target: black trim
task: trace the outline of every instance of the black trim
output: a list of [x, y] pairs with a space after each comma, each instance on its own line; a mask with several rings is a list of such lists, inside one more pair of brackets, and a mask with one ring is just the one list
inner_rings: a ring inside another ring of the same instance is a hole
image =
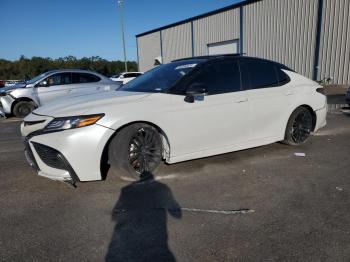
[[30, 146], [29, 140], [26, 137], [23, 142], [25, 147], [24, 153], [27, 159], [28, 164], [35, 170], [38, 172], [40, 170], [34, 156]]
[[226, 11], [234, 9], [241, 6], [245, 6], [256, 2], [263, 1], [261, 0], [247, 0], [239, 3], [234, 4], [209, 12], [196, 16], [183, 20], [161, 27], [144, 32], [136, 35], [136, 37], [139, 37], [156, 32], [162, 30], [173, 27], [179, 25], [196, 20], [202, 18], [210, 16], [216, 14]]
[[192, 57], [194, 57], [194, 39], [195, 41], [194, 37], [193, 22], [192, 20], [191, 22], [191, 36], [192, 50]]
[[243, 47], [243, 40], [244, 36], [243, 27], [243, 6], [240, 6], [240, 28], [239, 45], [239, 49], [241, 54], [245, 53], [244, 52]]
[[25, 127], [26, 126], [33, 125], [43, 123], [47, 120], [39, 120], [37, 121], [23, 121]]
[[314, 58], [314, 59], [313, 80], [317, 80], [319, 62], [320, 54], [320, 46], [321, 34], [323, 15], [323, 0], [318, 0], [318, 8], [317, 19], [316, 38], [316, 44]]
[[[57, 169], [64, 170], [68, 172], [72, 180], [72, 184], [76, 183], [81, 181], [67, 160], [62, 153], [55, 149], [45, 145], [39, 143], [33, 142], [31, 142], [40, 158], [44, 163], [50, 167]], [[47, 152], [50, 151], [54, 154], [56, 159], [53, 160], [57, 161], [54, 165], [52, 162], [53, 159], [48, 159], [48, 155]]]
[[137, 63], [138, 71], [140, 71], [139, 58], [139, 53], [138, 44], [138, 40], [136, 37], [136, 41], [137, 55]]
[[163, 64], [163, 51], [162, 36], [162, 31], [161, 30], [159, 31], [160, 35], [160, 49], [161, 55], [160, 53], [162, 61]]

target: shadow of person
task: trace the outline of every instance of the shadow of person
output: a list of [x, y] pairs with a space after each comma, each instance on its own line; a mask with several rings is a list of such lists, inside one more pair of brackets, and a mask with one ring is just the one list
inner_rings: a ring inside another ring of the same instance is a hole
[[167, 232], [167, 213], [176, 218], [180, 219], [182, 214], [180, 207], [168, 186], [155, 180], [151, 173], [146, 173], [141, 181], [134, 182], [122, 188], [120, 196], [112, 212], [112, 220], [116, 222], [113, 234], [106, 257], [106, 261], [176, 261], [172, 253], [169, 249], [167, 241], [168, 237]]

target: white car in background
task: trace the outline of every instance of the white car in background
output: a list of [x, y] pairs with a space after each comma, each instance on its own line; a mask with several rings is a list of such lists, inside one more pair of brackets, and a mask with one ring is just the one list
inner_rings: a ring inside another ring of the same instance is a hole
[[112, 76], [110, 79], [114, 81], [121, 82], [124, 84], [128, 83], [129, 82], [139, 76], [143, 74], [143, 72], [126, 72], [122, 73]]
[[114, 92], [103, 93], [72, 98], [39, 108], [24, 119], [21, 129], [26, 145], [26, 154], [29, 164], [37, 170], [39, 175], [56, 180], [70, 182], [99, 180], [103, 179], [108, 166], [110, 173], [139, 180], [146, 172], [155, 172], [162, 160], [169, 164], [199, 158], [260, 146], [280, 141], [293, 145], [299, 145], [306, 141], [311, 132], [315, 132], [326, 125], [327, 104], [320, 85], [298, 74], [285, 66], [278, 63], [266, 60], [236, 55], [222, 55], [178, 60], [156, 67]]
[[7, 114], [12, 114], [18, 117], [24, 117], [38, 107], [49, 103], [60, 98], [64, 98], [71, 96], [109, 91], [118, 89], [121, 85], [98, 73], [86, 70], [76, 69], [61, 69], [46, 72], [30, 80], [19, 83], [12, 86], [5, 87], [0, 89], [0, 106], [2, 107], [2, 111]]

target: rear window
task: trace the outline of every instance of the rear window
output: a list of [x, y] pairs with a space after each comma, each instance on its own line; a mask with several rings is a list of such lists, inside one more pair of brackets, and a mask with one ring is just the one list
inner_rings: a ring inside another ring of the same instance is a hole
[[101, 78], [95, 75], [86, 73], [73, 73], [72, 76], [72, 82], [75, 83], [86, 83], [97, 82], [101, 80]]
[[123, 75], [125, 78], [137, 77], [141, 75], [140, 73], [127, 73]]
[[289, 82], [289, 78], [287, 74], [282, 71], [281, 69], [276, 67], [277, 75], [279, 83], [279, 85], [284, 84]]
[[276, 72], [275, 64], [267, 61], [254, 60], [246, 59], [242, 59], [240, 63], [241, 67], [243, 82], [246, 89], [256, 89], [277, 86], [279, 81], [278, 80]]

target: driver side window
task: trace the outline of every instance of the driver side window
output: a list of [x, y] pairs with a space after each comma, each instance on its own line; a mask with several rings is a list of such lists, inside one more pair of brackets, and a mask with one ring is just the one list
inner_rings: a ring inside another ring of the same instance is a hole
[[226, 59], [224, 60], [216, 61], [210, 64], [204, 68], [200, 71], [198, 73], [193, 80], [190, 85], [194, 85], [197, 84], [206, 87], [208, 95], [213, 95], [233, 92], [240, 91], [241, 89], [240, 73], [237, 60], [231, 59]]
[[71, 74], [69, 73], [57, 73], [59, 74], [54, 74], [48, 77], [39, 83], [39, 86], [49, 86], [64, 85], [71, 84]]

